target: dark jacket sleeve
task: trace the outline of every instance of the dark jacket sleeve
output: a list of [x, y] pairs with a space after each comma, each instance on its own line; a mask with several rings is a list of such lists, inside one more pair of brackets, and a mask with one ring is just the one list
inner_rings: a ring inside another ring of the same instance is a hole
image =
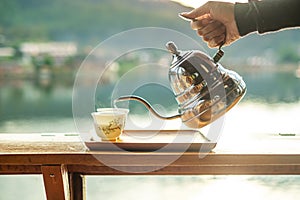
[[243, 36], [249, 33], [256, 31], [262, 33], [279, 30], [284, 28], [295, 27], [300, 26], [300, 0], [264, 0], [260, 1], [250, 1], [247, 3], [236, 3], [234, 10], [235, 18], [240, 35]]

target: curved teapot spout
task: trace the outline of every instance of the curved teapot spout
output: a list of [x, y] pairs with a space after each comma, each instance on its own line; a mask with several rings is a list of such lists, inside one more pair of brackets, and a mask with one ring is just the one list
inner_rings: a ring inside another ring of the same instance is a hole
[[126, 101], [132, 100], [137, 101], [143, 104], [147, 109], [151, 111], [151, 113], [155, 115], [157, 117], [164, 120], [170, 120], [180, 118], [181, 116], [180, 114], [172, 116], [167, 116], [169, 117], [162, 116], [159, 114], [158, 113], [146, 100], [138, 96], [133, 95], [129, 95], [127, 96], [122, 96], [117, 99], [114, 100], [114, 105], [116, 108], [116, 104], [117, 102]]

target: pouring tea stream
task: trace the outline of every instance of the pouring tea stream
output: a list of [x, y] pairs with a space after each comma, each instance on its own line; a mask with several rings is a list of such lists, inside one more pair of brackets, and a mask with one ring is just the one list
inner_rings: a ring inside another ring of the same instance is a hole
[[174, 56], [168, 72], [170, 85], [172, 89], [178, 104], [178, 114], [173, 116], [161, 116], [151, 105], [151, 104], [141, 97], [133, 95], [122, 96], [114, 100], [115, 108], [118, 102], [131, 100], [140, 102], [157, 117], [164, 120], [170, 120], [180, 118], [185, 125], [191, 128], [201, 128], [211, 123], [223, 115], [228, 111], [242, 99], [246, 92], [246, 85], [241, 76], [235, 72], [224, 68], [219, 62], [220, 59], [224, 54], [220, 48], [216, 55], [212, 58], [198, 50], [183, 51], [179, 50], [173, 42], [168, 42], [166, 46], [169, 52]]

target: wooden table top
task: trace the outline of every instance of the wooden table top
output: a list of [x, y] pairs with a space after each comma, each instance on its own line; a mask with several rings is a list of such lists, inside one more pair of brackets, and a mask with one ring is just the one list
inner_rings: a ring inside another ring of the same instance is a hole
[[[74, 133], [52, 133], [48, 134], [0, 134], [0, 172], [5, 173], [23, 172], [28, 173], [40, 173], [39, 165], [68, 165], [68, 169], [73, 172], [77, 171], [86, 174], [122, 174], [122, 169], [136, 168], [139, 173], [148, 172], [151, 168], [160, 170], [155, 170], [150, 173], [167, 174], [300, 174], [300, 137], [296, 135], [288, 135], [284, 136], [269, 134], [252, 141], [247, 140], [243, 141], [239, 140], [233, 141], [220, 140], [216, 147], [210, 152], [198, 153], [200, 152], [130, 152], [122, 151], [118, 152], [114, 151], [90, 151], [81, 140], [80, 136]], [[171, 162], [166, 165], [168, 158]], [[13, 166], [23, 166], [22, 168]], [[113, 169], [117, 166], [117, 170]], [[25, 171], [24, 166], [27, 166]]]

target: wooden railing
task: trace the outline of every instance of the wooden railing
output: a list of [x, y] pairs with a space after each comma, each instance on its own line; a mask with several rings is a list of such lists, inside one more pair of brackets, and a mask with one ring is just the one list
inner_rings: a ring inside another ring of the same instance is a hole
[[[47, 200], [68, 199], [85, 199], [85, 186], [84, 175], [122, 175], [127, 174], [156, 175], [198, 175], [211, 174], [216, 175], [227, 174], [245, 174], [249, 175], [260, 174], [300, 174], [300, 147], [299, 138], [296, 136], [292, 138], [288, 136], [284, 137], [275, 135], [266, 135], [263, 140], [249, 141], [248, 145], [238, 145], [238, 141], [229, 144], [225, 142], [218, 144], [214, 150], [202, 156], [200, 152], [187, 152], [183, 153], [175, 152], [140, 152], [96, 151], [89, 151], [81, 141], [79, 136], [72, 134], [0, 134], [0, 174], [42, 174]], [[173, 162], [166, 165], [164, 160], [174, 158]], [[100, 161], [104, 159], [109, 162], [109, 166]]]

